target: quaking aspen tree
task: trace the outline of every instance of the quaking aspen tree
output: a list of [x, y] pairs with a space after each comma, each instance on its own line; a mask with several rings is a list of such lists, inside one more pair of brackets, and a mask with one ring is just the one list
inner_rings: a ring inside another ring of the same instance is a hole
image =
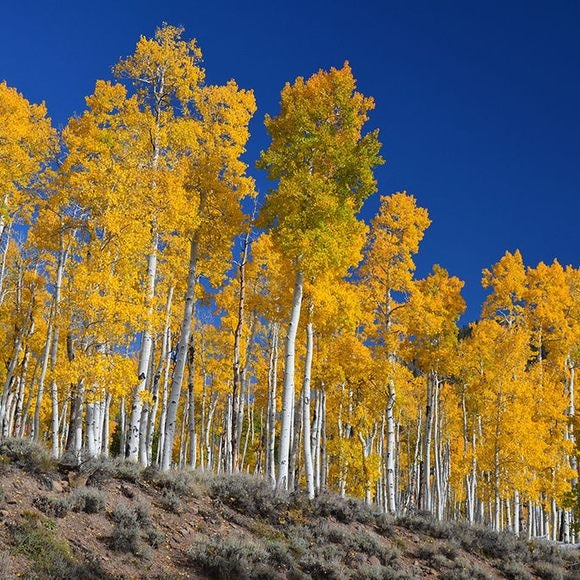
[[[181, 39], [182, 29], [164, 24], [151, 39], [141, 37], [133, 55], [119, 62], [114, 69], [117, 76], [133, 84], [140, 115], [140, 122], [150, 145], [145, 150], [145, 179], [148, 187], [144, 192], [144, 208], [146, 213], [143, 217], [150, 229], [146, 245], [147, 259], [146, 287], [145, 294], [150, 318], [152, 301], [155, 296], [156, 275], [159, 243], [164, 233], [169, 232], [182, 221], [181, 203], [185, 201], [180, 180], [183, 160], [190, 156], [190, 143], [183, 142], [183, 125], [190, 121], [190, 110], [206, 74], [200, 65], [201, 52], [194, 39], [188, 42]], [[149, 323], [145, 323], [143, 331], [138, 370], [138, 384], [134, 394], [127, 445], [127, 457], [136, 462], [138, 458], [140, 438], [144, 436], [140, 429], [142, 408], [142, 394], [148, 383], [152, 341], [152, 330]], [[158, 215], [161, 208], [167, 210], [167, 200], [174, 207], [176, 214]]]
[[375, 345], [375, 357], [382, 362], [383, 368], [389, 369], [385, 377], [387, 397], [385, 414], [387, 435], [386, 464], [386, 476], [388, 503], [388, 511], [393, 514], [397, 512], [395, 493], [395, 421], [396, 383], [395, 376], [402, 360], [401, 355], [402, 337], [408, 334], [405, 325], [405, 309], [408, 309], [414, 269], [413, 254], [417, 253], [425, 230], [430, 224], [427, 211], [417, 207], [413, 197], [404, 193], [398, 193], [388, 197], [382, 197], [379, 213], [373, 220], [363, 266], [361, 271], [368, 294], [368, 303], [374, 314], [374, 324], [367, 331], [372, 338]]
[[[185, 368], [186, 350], [189, 342], [195, 297], [195, 287], [199, 276], [198, 259], [208, 252], [215, 252], [219, 257], [219, 248], [231, 248], [233, 237], [241, 231], [244, 217], [239, 202], [245, 197], [255, 195], [253, 180], [245, 175], [246, 165], [240, 158], [249, 137], [248, 124], [255, 111], [255, 101], [252, 92], [239, 89], [232, 80], [223, 86], [204, 86], [200, 88], [195, 103], [196, 117], [178, 127], [178, 133], [184, 140], [191, 139], [191, 153], [188, 160], [185, 187], [189, 206], [196, 209], [196, 219], [183, 225], [182, 234], [190, 240], [186, 295], [183, 316], [177, 349], [177, 357], [173, 374], [166, 418], [162, 467], [165, 471], [170, 468], [178, 402]], [[217, 262], [222, 265], [210, 277], [222, 278], [228, 262]], [[220, 227], [215, 228], [218, 219]]]
[[[413, 343], [416, 362], [422, 370], [426, 384], [426, 401], [421, 472], [420, 501], [421, 508], [430, 512], [434, 509], [431, 476], [431, 463], [433, 438], [440, 438], [438, 423], [434, 420], [439, 408], [439, 394], [446, 377], [450, 374], [449, 368], [458, 333], [456, 323], [466, 307], [460, 293], [463, 283], [457, 278], [449, 275], [447, 271], [435, 264], [432, 274], [414, 284], [409, 312], [409, 328], [408, 333]], [[443, 498], [439, 496], [436, 512], [438, 518], [442, 519]], [[442, 478], [441, 472], [435, 471], [436, 481]], [[439, 453], [436, 446], [433, 453]]]
[[355, 91], [355, 80], [346, 62], [342, 69], [318, 72], [305, 81], [301, 76], [292, 84], [287, 84], [281, 94], [281, 113], [276, 117], [266, 117], [265, 123], [272, 140], [269, 148], [262, 153], [258, 166], [267, 170], [269, 178], [277, 181], [277, 188], [268, 194], [260, 215], [259, 223], [272, 228], [272, 235], [282, 254], [292, 261], [294, 273], [293, 299], [285, 346], [284, 385], [277, 482], [278, 488], [287, 489], [291, 423], [294, 398], [295, 344], [300, 315], [305, 277], [320, 271], [347, 269], [352, 264], [350, 240], [356, 238], [365, 226], [355, 218], [364, 201], [376, 188], [372, 169], [381, 163], [377, 130], [363, 136], [362, 129], [374, 104], [372, 100]]

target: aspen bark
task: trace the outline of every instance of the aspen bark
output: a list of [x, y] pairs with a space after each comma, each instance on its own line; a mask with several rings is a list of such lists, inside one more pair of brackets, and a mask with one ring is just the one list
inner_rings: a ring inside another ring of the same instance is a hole
[[[52, 311], [50, 324], [52, 329], [51, 335], [52, 341], [50, 352], [50, 368], [52, 373], [54, 373], [57, 362], [59, 334], [59, 328], [57, 323], [60, 312], [60, 307], [62, 288], [62, 282], [65, 266], [70, 250], [70, 242], [65, 247], [64, 236], [64, 232], [61, 231], [59, 252], [57, 260], [57, 267]], [[51, 380], [50, 390], [51, 392], [51, 452], [53, 457], [58, 458], [59, 454], [59, 437], [58, 433], [59, 423], [59, 413], [58, 386], [54, 377]]]
[[46, 373], [48, 368], [49, 358], [52, 341], [52, 322], [49, 321], [46, 340], [42, 358], [41, 370], [39, 380], [38, 392], [36, 400], [33, 423], [33, 439], [38, 442], [40, 430], [40, 414], [42, 405]]
[[266, 438], [267, 436], [266, 455], [266, 472], [274, 488], [276, 484], [275, 463], [276, 416], [276, 402], [277, 380], [278, 346], [278, 338], [279, 326], [277, 322], [272, 325], [272, 335], [269, 361], [268, 384], [268, 404]]
[[423, 448], [423, 460], [421, 476], [421, 482], [422, 502], [421, 506], [424, 511], [432, 511], [431, 486], [430, 476], [431, 474], [431, 445], [433, 421], [433, 396], [435, 383], [438, 379], [434, 373], [429, 373], [427, 381], [427, 401], [425, 423], [425, 432]]
[[197, 280], [197, 268], [198, 242], [196, 236], [191, 240], [189, 268], [183, 318], [182, 321], [176, 361], [174, 370], [165, 423], [165, 438], [162, 456], [161, 470], [166, 471], [170, 469], [176, 425], [177, 412], [185, 368], [194, 310], [195, 298], [195, 287]]
[[193, 340], [192, 341], [193, 335], [191, 335], [189, 344], [187, 361], [188, 373], [188, 398], [189, 402], [188, 409], [189, 449], [188, 463], [191, 469], [195, 469], [197, 460], [197, 444], [195, 420], [195, 408], [194, 385], [194, 358], [195, 354]]
[[328, 474], [328, 460], [327, 449], [326, 412], [326, 392], [323, 388], [322, 393], [322, 400], [321, 407], [322, 411], [321, 420], [321, 442], [320, 446], [321, 450], [321, 474], [320, 489], [323, 490], [327, 488]]
[[102, 454], [106, 457], [108, 457], [110, 453], [110, 408], [112, 400], [112, 395], [109, 393], [106, 394], [105, 404], [103, 424], [103, 431]]
[[237, 322], [234, 334], [233, 371], [233, 380], [232, 399], [233, 403], [232, 422], [232, 431], [231, 452], [233, 455], [230, 460], [233, 472], [238, 470], [238, 425], [241, 421], [241, 417], [238, 417], [238, 412], [240, 405], [240, 397], [242, 385], [242, 379], [240, 347], [245, 313], [245, 273], [248, 255], [249, 245], [249, 230], [244, 237], [241, 258], [238, 268], [239, 274], [239, 294], [238, 303]]
[[167, 410], [169, 378], [170, 374], [172, 356], [171, 349], [172, 333], [169, 327], [167, 337], [167, 357], [163, 381], [162, 398], [161, 415], [160, 419], [157, 455], [156, 461], [157, 465], [161, 465], [161, 460], [165, 442], [165, 426]]
[[[139, 462], [139, 452], [140, 448], [139, 444], [141, 429], [141, 415], [143, 407], [142, 394], [146, 387], [150, 365], [151, 352], [153, 339], [151, 332], [151, 326], [148, 321], [142, 335], [142, 341], [139, 359], [138, 370], [138, 384], [135, 390], [129, 425], [126, 456], [129, 461], [135, 462]], [[153, 307], [152, 302], [155, 295], [155, 284], [157, 265], [157, 235], [154, 235], [151, 251], [148, 256], [147, 267], [147, 292], [146, 297], [148, 305], [148, 317], [151, 317]]]
[[[168, 292], [165, 310], [165, 317], [164, 328], [162, 336], [162, 347], [158, 365], [153, 378], [153, 391], [154, 403], [149, 418], [147, 430], [147, 444], [148, 464], [152, 464], [153, 443], [157, 414], [159, 406], [159, 398], [161, 375], [165, 367], [165, 376], [163, 392], [163, 408], [165, 407], [167, 396], [167, 379], [170, 362], [170, 358], [169, 354], [170, 348], [170, 319], [173, 299], [174, 287], [170, 286]], [[158, 448], [162, 447], [162, 439], [160, 435], [158, 442]], [[164, 419], [164, 415], [161, 416], [161, 426], [163, 426]]]
[[303, 399], [302, 403], [303, 413], [303, 433], [305, 473], [307, 488], [307, 492], [310, 499], [314, 499], [315, 492], [314, 483], [311, 438], [310, 407], [310, 390], [314, 335], [313, 331], [312, 314], [312, 305], [309, 306], [309, 319], [306, 330], [307, 335], [306, 356], [304, 371], [303, 392]]
[[300, 462], [298, 456], [302, 447], [300, 444], [302, 431], [303, 407], [303, 391], [296, 401], [293, 411], [293, 426], [291, 436], [291, 447], [289, 461], [289, 465], [288, 490], [293, 491], [297, 490], [300, 479]]
[[396, 398], [394, 382], [391, 378], [389, 384], [389, 392], [386, 412], [387, 434], [386, 469], [388, 512], [393, 515], [397, 512], [395, 490], [395, 436], [394, 413], [394, 406]]
[[284, 490], [288, 489], [289, 479], [289, 467], [290, 439], [292, 423], [292, 415], [294, 404], [295, 346], [296, 337], [300, 316], [304, 279], [304, 274], [298, 271], [296, 274], [292, 307], [285, 345], [285, 361], [281, 427], [279, 448], [278, 471], [277, 487]]

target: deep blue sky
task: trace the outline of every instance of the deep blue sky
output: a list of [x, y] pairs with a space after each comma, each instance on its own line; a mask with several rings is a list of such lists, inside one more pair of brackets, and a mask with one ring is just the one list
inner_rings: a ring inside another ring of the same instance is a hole
[[[469, 304], [465, 320], [477, 318], [485, 294], [480, 286], [481, 270], [496, 262], [506, 250], [521, 249], [527, 264], [554, 260], [578, 266], [580, 243], [578, 231], [580, 174], [580, 3], [574, 0], [457, 2], [439, 1], [359, 1], [229, 2], [102, 0], [88, 3], [64, 0], [57, 2], [24, 1], [5, 3], [0, 22], [0, 76], [34, 102], [45, 100], [55, 125], [63, 126], [70, 115], [84, 109], [84, 96], [92, 92], [96, 78], [110, 78], [110, 68], [118, 59], [131, 53], [140, 34], [151, 35], [162, 21], [185, 26], [187, 35], [197, 38], [202, 48], [209, 83], [235, 78], [242, 87], [254, 89], [259, 107], [247, 156], [251, 164], [268, 141], [262, 123], [264, 114], [278, 112], [279, 92], [285, 82], [349, 60], [362, 92], [375, 98], [377, 104], [369, 126], [380, 128], [386, 165], [377, 171], [380, 195], [407, 189], [429, 210], [432, 220], [418, 259], [418, 274], [425, 275], [438, 262], [467, 283], [463, 293]], [[364, 206], [365, 220], [377, 210], [378, 194]], [[263, 177], [253, 170], [262, 191], [269, 187]]]

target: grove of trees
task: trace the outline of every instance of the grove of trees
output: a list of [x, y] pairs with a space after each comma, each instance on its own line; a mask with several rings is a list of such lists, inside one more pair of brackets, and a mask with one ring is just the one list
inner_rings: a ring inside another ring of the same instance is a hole
[[360, 216], [361, 205], [376, 192], [375, 168], [381, 164], [379, 133], [365, 128], [375, 102], [359, 93], [349, 64], [293, 81], [282, 89], [279, 114], [264, 120], [271, 142], [256, 163], [271, 179], [272, 189], [260, 199], [243, 158], [256, 105], [253, 94], [231, 81], [224, 85], [206, 84], [200, 47], [179, 28], [163, 24], [152, 38], [140, 37], [134, 53], [114, 66], [112, 80], [98, 80], [82, 114], [71, 119], [61, 133], [53, 128], [44, 105], [32, 105], [15, 89], [0, 83], [0, 438], [26, 437], [47, 445], [55, 457], [117, 455], [146, 466], [260, 474], [281, 490], [302, 490], [311, 497], [325, 490], [361, 497], [393, 515], [425, 510], [440, 519], [460, 519], [522, 534], [572, 541], [577, 520], [573, 507], [578, 478], [574, 373], [580, 357], [580, 270], [557, 263], [526, 266], [520, 252], [507, 253], [483, 274], [482, 285], [490, 290], [478, 321], [460, 329], [458, 322], [465, 308], [461, 281], [436, 264], [427, 278], [417, 279], [414, 260], [431, 219], [406, 191], [380, 197], [379, 213], [367, 225]]

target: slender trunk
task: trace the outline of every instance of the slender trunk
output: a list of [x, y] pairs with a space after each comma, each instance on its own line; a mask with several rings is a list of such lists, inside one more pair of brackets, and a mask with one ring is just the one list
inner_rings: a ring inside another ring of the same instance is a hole
[[86, 404], [86, 411], [85, 415], [87, 444], [88, 452], [90, 457], [94, 457], [98, 454], [95, 445], [95, 404], [91, 402]]
[[33, 440], [38, 442], [40, 429], [40, 416], [43, 398], [45, 380], [48, 367], [49, 358], [52, 339], [52, 323], [49, 321], [47, 332], [47, 336], [43, 352], [40, 376], [38, 390], [34, 414], [33, 427]]
[[238, 467], [238, 424], [239, 420], [238, 413], [240, 401], [239, 400], [242, 383], [242, 376], [240, 347], [244, 320], [245, 298], [245, 273], [249, 247], [249, 230], [244, 237], [242, 253], [240, 263], [238, 267], [239, 273], [239, 292], [237, 322], [234, 334], [233, 373], [233, 379], [232, 400], [233, 404], [232, 419], [232, 433], [231, 450], [232, 456], [229, 462], [233, 471], [237, 471]]
[[408, 511], [411, 506], [418, 507], [419, 503], [416, 492], [417, 484], [420, 488], [419, 474], [420, 476], [419, 461], [421, 445], [422, 419], [422, 414], [420, 409], [417, 421], [417, 425], [415, 445], [412, 464], [411, 466], [409, 492], [405, 507], [405, 511]]
[[321, 446], [322, 406], [322, 390], [318, 388], [315, 392], [315, 400], [314, 419], [313, 430], [311, 438], [311, 446], [313, 455], [314, 475], [314, 485], [316, 493], [320, 490], [321, 472]]
[[163, 382], [161, 415], [159, 425], [159, 435], [156, 461], [157, 465], [161, 464], [162, 455], [165, 443], [165, 425], [167, 412], [168, 394], [168, 389], [172, 358], [171, 347], [171, 328], [168, 329], [167, 344], [167, 357]]
[[[126, 458], [130, 461], [135, 462], [139, 462], [139, 452], [140, 448], [139, 444], [141, 421], [141, 416], [143, 405], [142, 395], [146, 387], [150, 364], [152, 345], [151, 323], [147, 322], [146, 327], [143, 332], [138, 368], [138, 384], [134, 393], [133, 404], [131, 412], [127, 442]], [[148, 256], [147, 269], [147, 289], [146, 300], [148, 307], [147, 315], [149, 320], [153, 311], [153, 300], [155, 293], [155, 284], [157, 265], [157, 235], [153, 235], [152, 249]]]
[[[23, 426], [24, 424], [23, 409], [27, 379], [27, 373], [30, 356], [30, 352], [28, 348], [26, 348], [23, 360], [22, 362], [17, 400], [15, 404], [16, 422], [14, 426], [11, 425], [10, 433], [15, 434], [12, 436], [22, 437]], [[31, 386], [33, 385], [35, 380], [38, 366], [38, 360], [33, 371]], [[28, 413], [28, 405], [25, 412]]]
[[191, 242], [189, 268], [183, 318], [182, 321], [176, 361], [174, 369], [165, 423], [165, 438], [162, 457], [161, 469], [165, 471], [170, 470], [177, 417], [177, 412], [185, 368], [194, 310], [195, 298], [195, 287], [197, 279], [198, 240], [195, 236]]
[[269, 363], [268, 382], [268, 404], [267, 425], [266, 468], [266, 472], [272, 483], [273, 488], [276, 484], [275, 467], [275, 449], [276, 427], [276, 402], [277, 380], [278, 346], [279, 323], [274, 323], [272, 327], [272, 340]]
[[434, 383], [438, 380], [435, 373], [429, 373], [427, 380], [427, 401], [425, 423], [425, 434], [423, 444], [423, 461], [421, 477], [422, 499], [422, 509], [429, 512], [432, 510], [431, 489], [430, 474], [431, 476], [431, 444], [433, 420], [433, 403]]
[[184, 456], [185, 448], [187, 443], [185, 435], [185, 429], [187, 421], [188, 415], [186, 411], [189, 405], [189, 391], [187, 391], [187, 398], [184, 410], [182, 414], [181, 421], [181, 426], [179, 442], [178, 467], [181, 469], [184, 467]]
[[514, 506], [513, 527], [514, 535], [519, 536], [520, 532], [520, 520], [521, 516], [520, 509], [520, 498], [519, 493], [516, 489], [514, 492]]
[[236, 455], [239, 455], [245, 407], [248, 400], [248, 391], [249, 387], [248, 382], [248, 375], [250, 370], [251, 358], [251, 352], [253, 347], [255, 331], [255, 327], [256, 317], [254, 312], [250, 319], [249, 330], [249, 336], [246, 347], [245, 359], [241, 375], [241, 387], [238, 394], [238, 407], [236, 417], [232, 417], [232, 423], [235, 419], [236, 428], [237, 432], [235, 436], [237, 444]]
[[300, 479], [299, 471], [300, 469], [300, 463], [297, 459], [301, 446], [299, 444], [301, 438], [303, 411], [303, 395], [302, 391], [299, 397], [296, 401], [293, 412], [293, 427], [291, 437], [291, 446], [288, 470], [289, 468], [288, 488], [291, 492], [297, 490]]
[[[172, 285], [168, 291], [164, 329], [162, 337], [162, 347], [158, 365], [153, 377], [153, 406], [148, 419], [146, 451], [147, 449], [147, 460], [149, 465], [152, 465], [153, 444], [157, 413], [159, 406], [159, 396], [161, 376], [165, 364], [169, 367], [170, 361], [167, 354], [170, 349], [170, 318], [174, 288]], [[164, 388], [164, 394], [166, 400], [166, 388]], [[161, 437], [158, 442], [159, 447], [161, 444]]]
[[112, 395], [109, 393], [106, 394], [105, 402], [103, 424], [102, 453], [105, 457], [109, 457], [110, 441], [110, 408], [112, 399]]
[[82, 428], [83, 422], [83, 411], [85, 386], [83, 380], [80, 380], [75, 387], [73, 401], [71, 405], [71, 415], [69, 431], [69, 435], [67, 443], [67, 450], [74, 452], [77, 458], [80, 458], [80, 454], [83, 444], [83, 432]]
[[213, 466], [211, 439], [210, 435], [212, 432], [212, 423], [216, 408], [217, 408], [218, 397], [217, 394], [212, 394], [211, 399], [210, 408], [208, 414], [206, 430], [205, 434], [206, 460], [206, 468], [211, 471]]
[[188, 388], [189, 396], [188, 417], [189, 439], [190, 445], [188, 462], [191, 469], [195, 469], [197, 460], [196, 452], [197, 450], [197, 446], [195, 420], [195, 408], [194, 385], [194, 354], [193, 333], [190, 337], [190, 341], [188, 351], [187, 365], [188, 369]]
[[444, 492], [443, 489], [444, 484], [443, 479], [443, 470], [441, 454], [440, 427], [439, 394], [438, 384], [436, 382], [434, 390], [433, 402], [434, 412], [433, 444], [434, 454], [435, 486], [437, 493], [436, 516], [439, 521], [443, 519]]
[[[53, 375], [57, 364], [59, 333], [58, 319], [60, 314], [60, 306], [62, 287], [62, 282], [65, 266], [70, 250], [70, 242], [65, 248], [64, 237], [64, 233], [61, 231], [60, 242], [60, 249], [57, 261], [57, 267], [52, 316], [52, 342], [50, 356], [50, 368]], [[53, 457], [58, 458], [60, 450], [58, 429], [59, 425], [59, 413], [58, 386], [54, 376], [51, 380], [51, 452]]]
[[245, 463], [245, 460], [248, 448], [249, 441], [254, 439], [254, 412], [253, 414], [254, 405], [248, 401], [247, 408], [247, 425], [243, 451], [242, 456], [239, 462], [239, 470], [243, 471]]
[[326, 490], [328, 478], [328, 466], [327, 443], [327, 436], [326, 423], [327, 419], [326, 410], [326, 392], [323, 388], [322, 392], [321, 415], [321, 442], [320, 446], [321, 462], [321, 473], [320, 490]]
[[310, 499], [314, 499], [315, 492], [314, 485], [311, 437], [310, 408], [310, 390], [314, 335], [313, 330], [312, 315], [313, 307], [310, 303], [309, 310], [309, 318], [306, 330], [307, 334], [306, 357], [304, 369], [303, 394], [303, 431], [304, 453], [304, 461], [307, 492]]
[[119, 415], [119, 434], [120, 440], [119, 453], [123, 457], [126, 444], [126, 420], [125, 401], [125, 397], [121, 397]]
[[394, 406], [396, 399], [394, 382], [391, 378], [389, 381], [389, 396], [386, 409], [387, 439], [386, 468], [387, 497], [388, 505], [388, 512], [393, 515], [397, 512], [395, 489], [395, 436], [394, 413]]
[[292, 414], [294, 403], [295, 346], [296, 337], [300, 316], [304, 279], [304, 274], [298, 271], [295, 278], [294, 293], [291, 314], [286, 338], [285, 351], [285, 361], [281, 427], [279, 448], [277, 488], [282, 489], [288, 489], [289, 477], [288, 469], [289, 465], [290, 440], [292, 421]]

